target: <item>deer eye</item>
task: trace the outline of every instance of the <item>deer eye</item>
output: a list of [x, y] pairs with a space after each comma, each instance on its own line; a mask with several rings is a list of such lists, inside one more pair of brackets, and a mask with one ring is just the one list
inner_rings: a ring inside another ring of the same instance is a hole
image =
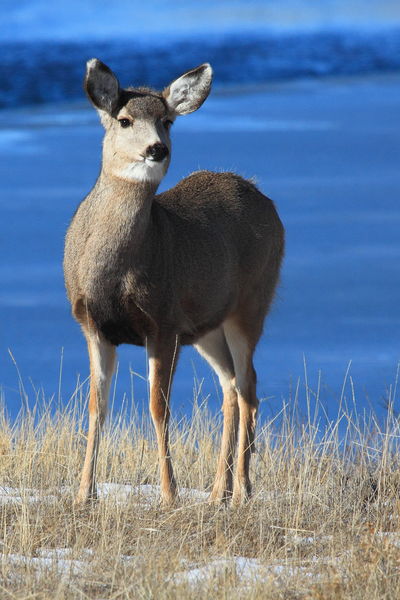
[[119, 121], [121, 127], [124, 128], [126, 128], [130, 126], [131, 125], [131, 121], [130, 120], [126, 118], [123, 118], [118, 120], [118, 123]]
[[173, 121], [168, 119], [164, 121], [164, 126], [168, 131], [173, 123]]

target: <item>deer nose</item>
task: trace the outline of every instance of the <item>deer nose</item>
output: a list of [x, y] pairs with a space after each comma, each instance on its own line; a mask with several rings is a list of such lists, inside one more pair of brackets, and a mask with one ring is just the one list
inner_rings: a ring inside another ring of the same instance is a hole
[[146, 151], [146, 157], [158, 162], [162, 161], [164, 158], [168, 156], [169, 152], [169, 151], [166, 145], [162, 143], [158, 142], [148, 147]]

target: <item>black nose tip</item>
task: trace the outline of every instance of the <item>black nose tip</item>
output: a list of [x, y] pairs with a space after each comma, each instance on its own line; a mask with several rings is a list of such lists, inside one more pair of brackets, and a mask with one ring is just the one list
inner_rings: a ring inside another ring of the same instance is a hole
[[151, 146], [148, 147], [146, 152], [146, 156], [151, 159], [158, 162], [163, 160], [169, 153], [167, 146], [162, 143], [156, 143]]

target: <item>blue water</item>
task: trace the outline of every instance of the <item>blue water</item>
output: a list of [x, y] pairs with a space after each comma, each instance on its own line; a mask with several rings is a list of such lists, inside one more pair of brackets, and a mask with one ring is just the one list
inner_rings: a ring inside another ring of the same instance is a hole
[[[202, 168], [235, 170], [247, 177], [256, 176], [263, 191], [274, 198], [287, 231], [287, 251], [279, 291], [256, 356], [260, 394], [264, 416], [274, 415], [282, 403], [293, 400], [295, 386], [300, 378], [300, 400], [304, 409], [304, 356], [311, 390], [316, 391], [321, 370], [321, 396], [329, 414], [335, 415], [342, 392], [342, 384], [349, 364], [359, 410], [373, 408], [383, 417], [385, 403], [392, 392], [400, 355], [400, 290], [398, 268], [400, 256], [400, 179], [398, 167], [400, 156], [398, 109], [400, 101], [400, 77], [277, 84], [257, 93], [212, 95], [199, 112], [178, 120], [173, 129], [173, 160], [162, 189], [170, 186], [194, 169]], [[83, 336], [71, 317], [64, 290], [61, 266], [64, 234], [76, 206], [94, 182], [99, 169], [101, 130], [94, 110], [64, 105], [51, 108], [9, 111], [0, 114], [0, 210], [2, 226], [0, 234], [0, 312], [0, 380], [8, 409], [14, 414], [22, 404], [18, 374], [7, 349], [11, 348], [31, 404], [37, 390], [43, 388], [45, 396], [68, 400], [75, 388], [78, 374], [84, 380], [89, 372]], [[209, 395], [209, 405], [214, 411], [219, 405], [219, 390], [206, 364], [189, 348], [182, 355], [173, 390], [174, 414], [191, 411], [196, 381], [204, 380], [201, 399]], [[143, 349], [124, 347], [119, 352], [120, 362], [115, 401], [118, 407], [126, 394], [130, 398], [133, 383], [135, 402], [140, 406], [147, 403], [146, 368]], [[352, 405], [352, 383], [348, 377], [345, 399]], [[60, 359], [63, 351], [62, 382], [59, 386]]]
[[[97, 55], [117, 71], [122, 84], [148, 84], [160, 87], [184, 70], [208, 59], [215, 67], [215, 93], [199, 112], [175, 123], [173, 133], [174, 150], [171, 168], [160, 189], [165, 189], [196, 168], [233, 170], [258, 179], [261, 189], [275, 200], [287, 231], [287, 251], [279, 291], [256, 357], [263, 416], [273, 416], [284, 402], [293, 400], [300, 380], [300, 402], [305, 411], [305, 382], [320, 393], [328, 413], [334, 415], [342, 395], [351, 405], [354, 392], [360, 411], [371, 407], [384, 417], [386, 400], [393, 395], [400, 350], [400, 290], [398, 270], [400, 255], [400, 184], [399, 77], [381, 74], [400, 69], [400, 5], [390, 0], [261, 1], [169, 2], [158, 0], [148, 3], [122, 0], [115, 5], [99, 0], [71, 0], [50, 5], [47, 0], [2, 1], [0, 15], [0, 220], [0, 386], [8, 409], [15, 416], [25, 392], [31, 405], [38, 395], [66, 401], [88, 374], [86, 350], [81, 332], [70, 316], [64, 290], [61, 266], [64, 234], [74, 210], [95, 181], [99, 169], [101, 130], [94, 112], [86, 105], [81, 86], [85, 59]], [[189, 349], [184, 349], [175, 380], [172, 405], [176, 413], [190, 411], [195, 389], [203, 381], [200, 395], [214, 411], [220, 403], [218, 387], [206, 364]], [[147, 401], [145, 357], [141, 349], [124, 347], [119, 352], [120, 362], [115, 394], [117, 407], [126, 395], [142, 407]], [[338, 80], [327, 76], [368, 74], [380, 76]], [[342, 394], [343, 380], [351, 362], [346, 385]]]
[[167, 2], [160, 0], [150, 3], [122, 1], [114, 4], [95, 0], [60, 2], [51, 5], [43, 0], [13, 2], [2, 0], [0, 16], [0, 108], [80, 98], [85, 61], [96, 56], [117, 70], [124, 85], [139, 83], [159, 87], [176, 75], [205, 61], [213, 64], [216, 87], [260, 84], [283, 78], [392, 71], [400, 69], [400, 9], [394, 1], [327, 0], [318, 2], [287, 0], [277, 3], [270, 0], [202, 2], [189, 1]]
[[111, 3], [107, 0], [61, 0], [56, 3], [50, 3], [46, 0], [1, 0], [0, 24], [3, 40], [35, 40], [40, 39], [59, 40], [127, 38], [136, 39], [153, 34], [160, 36], [174, 36], [181, 33], [216, 32], [220, 34], [239, 30], [250, 31], [268, 27], [274, 30], [306, 30], [338, 27], [377, 28], [400, 23], [400, 8], [397, 0], [290, 0], [220, 0], [202, 0], [201, 5], [195, 0], [152, 0], [151, 4], [138, 0], [120, 0], [116, 3]]

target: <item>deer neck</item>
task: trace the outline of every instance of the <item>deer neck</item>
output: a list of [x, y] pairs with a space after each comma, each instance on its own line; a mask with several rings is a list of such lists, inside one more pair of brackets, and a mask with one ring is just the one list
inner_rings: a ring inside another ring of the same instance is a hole
[[93, 196], [96, 207], [98, 231], [104, 232], [104, 242], [111, 240], [114, 245], [120, 248], [125, 247], [141, 246], [146, 237], [151, 224], [151, 210], [154, 197], [158, 186], [156, 182], [127, 180], [108, 174], [103, 169], [95, 186]]

